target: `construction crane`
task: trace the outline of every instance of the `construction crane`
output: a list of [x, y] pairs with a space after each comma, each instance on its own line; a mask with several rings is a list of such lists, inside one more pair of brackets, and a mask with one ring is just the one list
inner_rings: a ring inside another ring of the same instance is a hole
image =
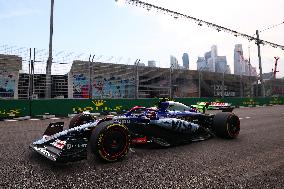
[[277, 66], [279, 58], [280, 57], [274, 57], [275, 59], [275, 63], [274, 70], [272, 69], [273, 74], [273, 78], [276, 79], [276, 73], [280, 71], [277, 71]]

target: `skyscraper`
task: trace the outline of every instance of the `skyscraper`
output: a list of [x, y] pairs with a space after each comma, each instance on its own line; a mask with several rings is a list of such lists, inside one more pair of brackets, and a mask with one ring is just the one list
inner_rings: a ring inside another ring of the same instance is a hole
[[171, 55], [170, 58], [170, 67], [173, 69], [179, 69], [179, 65], [176, 57], [175, 57]]
[[243, 67], [242, 64], [241, 58], [243, 55], [243, 53], [242, 44], [236, 44], [234, 50], [234, 74], [239, 75], [243, 74], [242, 73], [243, 68], [241, 67]]
[[213, 72], [215, 72], [215, 62], [214, 62], [212, 57], [207, 60], [207, 65], [208, 71]]
[[183, 61], [183, 66], [185, 69], [189, 69], [189, 57], [187, 53], [183, 53], [182, 59]]
[[198, 57], [197, 64], [197, 70], [207, 70], [207, 66], [206, 61], [204, 57]]
[[222, 73], [226, 73], [227, 71], [227, 63], [226, 56], [217, 56], [215, 60], [215, 72]]
[[224, 73], [228, 74], [231, 74], [231, 70], [229, 65], [227, 65], [226, 72]]
[[256, 68], [251, 65], [248, 59], [244, 58], [243, 53], [242, 44], [237, 44], [235, 45], [234, 54], [234, 74], [239, 75], [243, 75], [252, 76], [257, 75], [256, 70]]
[[214, 62], [214, 59], [218, 56], [217, 47], [218, 46], [214, 45], [211, 47], [211, 51], [209, 52], [211, 52], [211, 56], [213, 59]]
[[151, 60], [149, 61], [148, 62], [148, 66], [151, 67], [156, 67], [156, 61], [152, 60]]
[[215, 45], [214, 44], [211, 48], [211, 51], [205, 53], [204, 56], [205, 57], [198, 57], [197, 64], [197, 70], [204, 70], [212, 72], [226, 73], [230, 73], [230, 69], [228, 65], [227, 66], [227, 61], [226, 56], [218, 56], [217, 46]]

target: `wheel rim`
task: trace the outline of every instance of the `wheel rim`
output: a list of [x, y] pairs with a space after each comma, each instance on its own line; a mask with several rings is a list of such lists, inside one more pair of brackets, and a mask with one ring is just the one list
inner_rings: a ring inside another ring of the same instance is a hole
[[230, 117], [227, 124], [227, 129], [228, 133], [231, 137], [235, 137], [239, 134], [240, 128], [240, 122], [238, 117], [236, 116], [230, 116]]
[[129, 143], [128, 142], [128, 136], [126, 132], [125, 132], [123, 128], [115, 127], [116, 128], [112, 128], [108, 129], [106, 133], [105, 132], [102, 138], [102, 148], [101, 152], [103, 157], [109, 160], [115, 159], [119, 157], [124, 153], [127, 151]]

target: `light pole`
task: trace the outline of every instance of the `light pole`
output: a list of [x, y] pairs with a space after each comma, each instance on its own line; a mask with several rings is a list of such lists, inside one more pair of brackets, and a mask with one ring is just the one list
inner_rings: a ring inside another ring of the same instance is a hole
[[46, 71], [46, 87], [45, 98], [51, 98], [51, 74], [52, 58], [52, 45], [53, 29], [53, 16], [54, 4], [54, 0], [51, 0], [51, 5], [50, 22], [50, 28], [49, 45], [49, 54], [47, 62]]
[[92, 72], [93, 68], [92, 70], [93, 66], [93, 61], [95, 56], [94, 54], [91, 61], [91, 56], [92, 56], [90, 53], [89, 60], [89, 99], [92, 99]]
[[259, 38], [259, 32], [260, 31], [256, 30], [257, 41], [256, 41], [258, 48], [258, 55], [259, 65], [260, 77], [261, 93], [262, 97], [265, 97], [265, 87], [263, 82], [262, 69], [261, 56], [260, 52], [260, 48], [261, 40]]

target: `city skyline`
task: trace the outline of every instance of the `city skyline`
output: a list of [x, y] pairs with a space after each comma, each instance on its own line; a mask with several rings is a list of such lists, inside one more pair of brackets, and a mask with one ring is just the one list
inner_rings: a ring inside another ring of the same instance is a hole
[[216, 45], [212, 45], [211, 48], [212, 49], [208, 52], [205, 52], [203, 57], [198, 57], [197, 61], [196, 62], [197, 66], [197, 70], [214, 72], [221, 73], [231, 74], [231, 70], [229, 65], [227, 65], [227, 60], [226, 56], [219, 56], [218, 53], [218, 49]]
[[[94, 0], [87, 0], [83, 3], [72, 0], [55, 1], [54, 24], [54, 38], [53, 49], [61, 51], [90, 54], [95, 54], [103, 59], [113, 57], [123, 63], [133, 64], [137, 58], [146, 63], [150, 60], [155, 60], [158, 67], [170, 67], [169, 55], [177, 56], [178, 62], [182, 62], [182, 53], [189, 52], [190, 69], [196, 69], [196, 61], [213, 43], [219, 47], [219, 54], [226, 56], [228, 64], [233, 70], [234, 58], [233, 48], [235, 44], [243, 44], [244, 57], [248, 57], [250, 45], [251, 64], [258, 69], [257, 49], [255, 44], [244, 39], [211, 29], [204, 25], [200, 26], [194, 23], [181, 19], [175, 19], [170, 16], [122, 3], [117, 3], [113, 0], [104, 1]], [[282, 45], [284, 41], [280, 34], [284, 32], [284, 25], [280, 25], [274, 28], [264, 29], [284, 21], [281, 9], [284, 5], [283, 1], [276, 0], [272, 4], [268, 2], [261, 2], [254, 0], [248, 2], [241, 0], [232, 7], [230, 2], [222, 0], [215, 2], [203, 0], [196, 2], [190, 2], [183, 0], [178, 0], [174, 2], [166, 0], [144, 0], [146, 2], [197, 17], [247, 34], [254, 35], [256, 29], [262, 31], [259, 38]], [[0, 46], [6, 44], [10, 46], [27, 47], [42, 49], [48, 49], [48, 37], [50, 5], [50, 1], [42, 1], [28, 0], [24, 2], [0, 0], [0, 20], [1, 26], [0, 37]], [[284, 76], [284, 51], [267, 46], [261, 46], [263, 73], [270, 72], [274, 66], [274, 56], [279, 56], [278, 76]]]

